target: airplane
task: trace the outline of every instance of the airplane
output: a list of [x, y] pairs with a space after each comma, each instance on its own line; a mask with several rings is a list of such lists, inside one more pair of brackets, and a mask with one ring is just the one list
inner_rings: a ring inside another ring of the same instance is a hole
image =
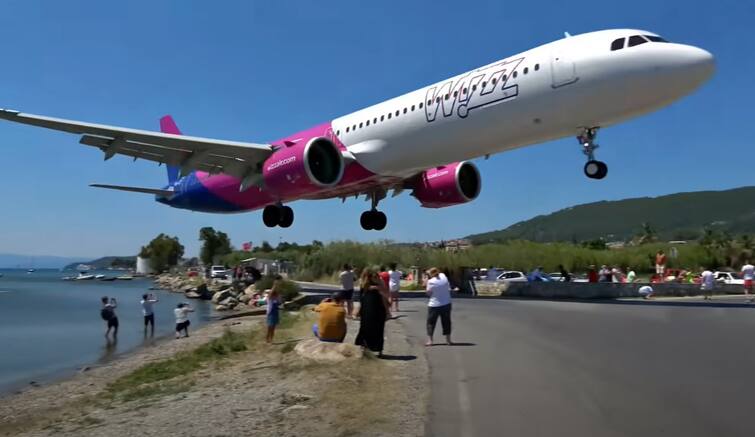
[[177, 208], [214, 213], [234, 213], [261, 209], [265, 226], [288, 228], [294, 221], [293, 209], [285, 204], [298, 200], [359, 197], [363, 194], [372, 206], [359, 217], [364, 230], [383, 230], [388, 222], [385, 214], [377, 209], [380, 201], [408, 189], [423, 207], [440, 208], [471, 202], [481, 193], [481, 175], [471, 159], [573, 135], [587, 159], [583, 171], [588, 178], [601, 179], [607, 175], [607, 165], [595, 158], [597, 130], [664, 107], [697, 89], [714, 74], [715, 62], [711, 53], [693, 46], [669, 42], [653, 32], [629, 29], [612, 29], [565, 37], [332, 120], [270, 143], [252, 143], [204, 138], [182, 135], [171, 116], [160, 119], [160, 133], [34, 115], [0, 108], [0, 119], [81, 135], [80, 143], [101, 149], [106, 161], [117, 154], [166, 164], [169, 184], [160, 189], [98, 184], [91, 186], [154, 195], [158, 202]]

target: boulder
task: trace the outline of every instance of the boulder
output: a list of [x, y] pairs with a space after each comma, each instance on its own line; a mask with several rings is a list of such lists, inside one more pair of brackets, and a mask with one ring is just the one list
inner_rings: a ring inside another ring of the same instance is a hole
[[251, 300], [253, 298], [249, 295], [243, 294], [238, 298], [240, 302], [244, 304], [248, 304]]
[[224, 300], [230, 297], [230, 291], [226, 290], [221, 290], [223, 291], [218, 291], [213, 295], [212, 300], [213, 303], [219, 303]]
[[362, 358], [363, 354], [362, 348], [353, 344], [343, 343], [338, 343], [322, 342], [315, 338], [311, 339], [305, 340], [297, 344], [295, 350], [301, 357], [320, 362], [340, 362], [349, 359], [358, 359]]
[[201, 298], [201, 295], [197, 292], [193, 290], [191, 290], [184, 293], [187, 298], [193, 299], [197, 299]]
[[215, 308], [216, 311], [226, 311], [230, 309], [230, 308], [224, 305], [217, 305]]
[[256, 290], [254, 286], [255, 285], [250, 285], [244, 289], [244, 294], [251, 296], [258, 292]]
[[226, 306], [230, 308], [232, 308], [238, 305], [239, 301], [230, 295], [229, 297], [218, 302], [221, 305]]

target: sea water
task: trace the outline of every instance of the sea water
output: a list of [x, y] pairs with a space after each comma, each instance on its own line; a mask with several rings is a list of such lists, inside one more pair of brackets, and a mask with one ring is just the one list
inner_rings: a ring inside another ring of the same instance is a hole
[[[47, 382], [56, 377], [72, 373], [81, 367], [107, 362], [117, 355], [153, 343], [153, 339], [144, 336], [142, 312], [140, 302], [143, 293], [153, 293], [159, 302], [154, 305], [155, 321], [155, 338], [173, 334], [175, 326], [174, 311], [177, 303], [188, 301], [182, 294], [148, 290], [153, 282], [146, 278], [136, 278], [130, 281], [63, 281], [62, 277], [76, 273], [41, 269], [29, 274], [26, 270], [0, 269], [0, 332], [0, 394], [4, 394], [31, 383]], [[116, 311], [120, 325], [117, 342], [107, 342], [104, 336], [106, 325], [100, 314], [102, 296], [116, 297], [118, 305]], [[192, 323], [190, 330], [210, 320], [212, 308], [207, 301], [192, 300], [188, 302], [196, 311], [189, 316]], [[117, 277], [119, 271], [94, 272]]]

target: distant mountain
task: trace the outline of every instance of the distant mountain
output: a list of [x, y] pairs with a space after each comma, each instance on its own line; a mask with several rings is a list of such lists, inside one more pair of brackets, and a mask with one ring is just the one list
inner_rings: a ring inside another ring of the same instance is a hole
[[106, 256], [94, 260], [73, 262], [64, 267], [65, 270], [75, 270], [79, 264], [84, 264], [89, 266], [93, 269], [101, 270], [111, 268], [135, 268], [136, 260], [136, 256]]
[[680, 193], [652, 198], [648, 197], [611, 201], [602, 201], [575, 206], [520, 222], [501, 230], [467, 236], [476, 244], [488, 242], [521, 239], [542, 242], [567, 241], [581, 241], [603, 238], [609, 241], [627, 240], [642, 232], [642, 224], [647, 222], [662, 240], [686, 240], [698, 238], [705, 226], [728, 232], [734, 235], [742, 233], [755, 233], [755, 187], [744, 187], [722, 191], [708, 191]]
[[28, 268], [32, 267], [37, 268], [50, 268], [59, 269], [67, 264], [79, 262], [81, 258], [68, 257], [27, 255], [2, 253], [0, 256], [0, 268]]

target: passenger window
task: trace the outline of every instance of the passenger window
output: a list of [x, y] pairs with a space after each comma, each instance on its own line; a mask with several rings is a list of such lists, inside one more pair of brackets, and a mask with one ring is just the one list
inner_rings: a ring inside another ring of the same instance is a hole
[[453, 96], [456, 97], [458, 96], [458, 91], [454, 91]]
[[398, 110], [396, 110], [395, 115], [395, 116], [399, 116], [400, 111]]
[[444, 99], [447, 100], [449, 99], [449, 94], [446, 94]]
[[432, 103], [431, 99], [430, 101], [429, 99], [427, 102], [427, 105], [431, 105]]
[[391, 113], [388, 113], [388, 119], [391, 119], [392, 115]]
[[492, 80], [492, 84], [495, 85], [497, 81], [497, 80], [498, 79], [494, 78]]
[[373, 124], [376, 124], [377, 122], [377, 118], [376, 116], [373, 120]]
[[348, 126], [346, 129], [347, 134], [349, 132], [350, 130], [350, 129]]
[[366, 122], [366, 126], [369, 126], [370, 124], [370, 120], [367, 120]]
[[362, 128], [363, 127], [363, 123], [360, 123], [359, 126], [359, 128]]
[[485, 81], [484, 82], [483, 80], [482, 85], [483, 90], [486, 86], [487, 82]]
[[637, 35], [629, 37], [627, 47], [631, 47], [639, 45], [648, 42], [646, 39], [641, 36]]
[[411, 107], [411, 111], [414, 111], [415, 109], [415, 105], [412, 105]]
[[624, 48], [624, 46], [625, 38], [621, 38], [614, 40], [611, 45], [611, 51], [615, 51]]
[[382, 115], [381, 114], [380, 120], [381, 122], [384, 121], [384, 117], [386, 116]]
[[420, 102], [419, 104], [419, 108], [422, 109], [423, 107], [423, 102]]
[[403, 113], [406, 114], [407, 113], [407, 109], [406, 106], [403, 110]]
[[356, 124], [352, 126], [352, 131], [356, 130]]
[[336, 134], [337, 136], [340, 135], [340, 130], [337, 130]]
[[473, 85], [472, 87], [472, 91], [475, 91], [477, 89], [477, 85]]
[[467, 87], [463, 88], [463, 94], [467, 94], [467, 88], [465, 88]]
[[528, 67], [525, 67], [523, 71], [524, 74], [528, 74]]
[[440, 97], [437, 97], [436, 99], [436, 103], [439, 103], [440, 101]]
[[535, 64], [534, 69], [536, 71], [540, 70], [539, 69], [539, 64]]
[[518, 74], [517, 70], [516, 72], [515, 70], [512, 75], [513, 78], [516, 78]]
[[508, 76], [505, 74], [502, 76], [502, 80], [505, 82], [506, 81]]

